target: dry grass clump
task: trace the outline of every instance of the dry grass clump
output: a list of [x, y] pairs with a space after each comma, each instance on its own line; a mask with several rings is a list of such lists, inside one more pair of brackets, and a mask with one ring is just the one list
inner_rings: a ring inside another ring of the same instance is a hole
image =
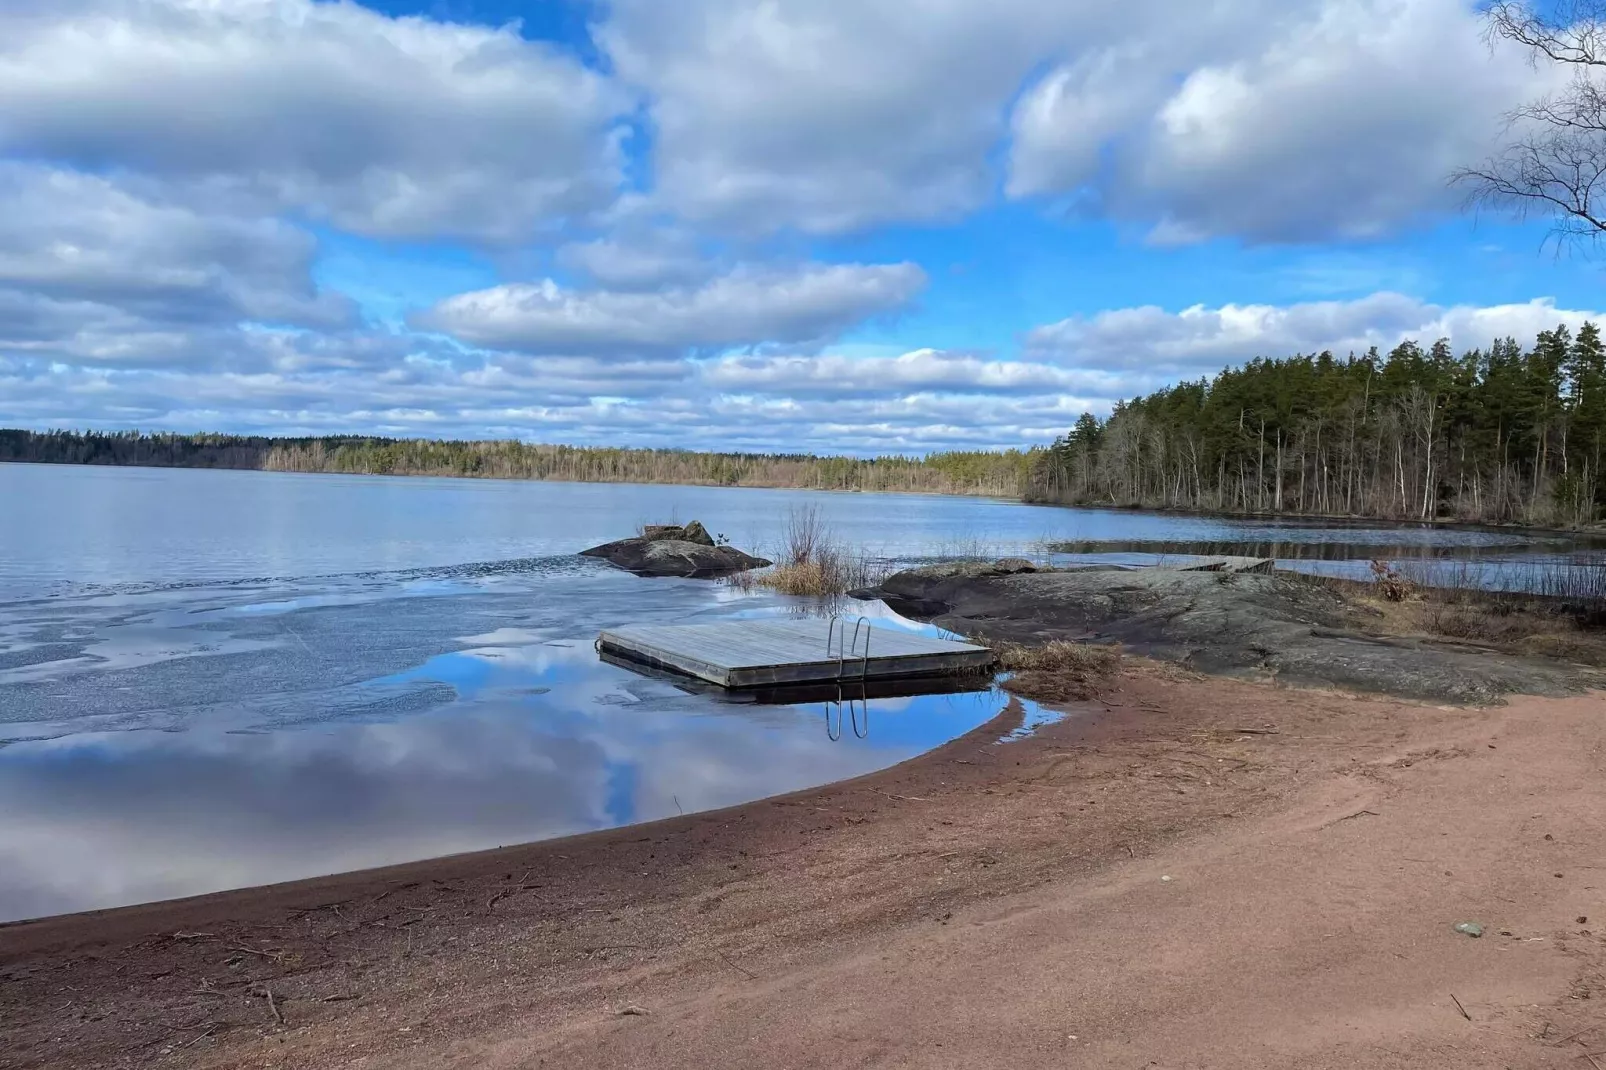
[[[1374, 570], [1375, 582], [1330, 581], [1326, 584], [1370, 615], [1363, 625], [1365, 631], [1456, 640], [1484, 645], [1518, 655], [1554, 657], [1597, 666], [1606, 665], [1606, 633], [1600, 626], [1598, 568], [1538, 564], [1527, 567], [1528, 590], [1496, 590], [1480, 585], [1480, 574], [1469, 567], [1459, 571], [1443, 568], [1402, 577], [1392, 566]], [[1395, 577], [1404, 580], [1401, 586], [1391, 582]]]
[[1381, 593], [1386, 601], [1398, 603], [1406, 600], [1416, 591], [1417, 585], [1407, 578], [1398, 568], [1387, 562], [1373, 559], [1368, 566], [1373, 576], [1376, 589]]
[[795, 507], [789, 512], [776, 565], [764, 571], [741, 573], [728, 581], [743, 589], [766, 587], [788, 595], [830, 597], [877, 584], [885, 577], [885, 565], [861, 551], [856, 552], [839, 543], [815, 506]]
[[1598, 628], [1585, 627], [1576, 616], [1539, 602], [1495, 599], [1442, 601], [1430, 599], [1405, 608], [1408, 622], [1416, 624], [1414, 630], [1434, 636], [1479, 643], [1519, 655], [1553, 657], [1596, 666], [1606, 666], [1606, 634]]
[[1003, 644], [994, 648], [1001, 666], [1011, 674], [1004, 685], [1009, 691], [1024, 698], [1046, 702], [1086, 700], [1096, 694], [1103, 681], [1116, 672], [1121, 664], [1122, 654], [1118, 647], [1062, 640], [1053, 640], [1039, 645]]
[[873, 585], [882, 578], [881, 571], [872, 560], [831, 547], [824, 550], [805, 562], [780, 564], [765, 572], [752, 574], [753, 583], [790, 595], [830, 596]]

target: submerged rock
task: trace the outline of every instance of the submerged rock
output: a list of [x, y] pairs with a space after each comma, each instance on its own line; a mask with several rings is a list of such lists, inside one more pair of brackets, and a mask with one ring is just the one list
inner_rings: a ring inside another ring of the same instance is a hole
[[1243, 574], [1098, 566], [1013, 573], [982, 563], [956, 563], [902, 571], [856, 596], [878, 598], [900, 614], [930, 620], [965, 635], [1030, 644], [1055, 639], [1118, 643], [1132, 653], [1175, 661], [1199, 671], [1372, 692], [1439, 702], [1487, 703], [1506, 693], [1565, 694], [1600, 685], [1598, 675], [1574, 666], [1503, 654], [1455, 642], [1372, 634], [1362, 613], [1334, 589], [1293, 573]]
[[581, 551], [582, 556], [602, 558], [618, 567], [641, 575], [704, 578], [731, 574], [770, 565], [770, 561], [747, 554], [730, 546], [716, 545], [701, 523], [694, 521], [686, 525], [647, 525], [641, 536], [616, 541]]

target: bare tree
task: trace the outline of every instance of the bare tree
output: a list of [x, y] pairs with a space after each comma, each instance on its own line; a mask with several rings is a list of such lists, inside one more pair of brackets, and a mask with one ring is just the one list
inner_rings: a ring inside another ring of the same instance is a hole
[[1599, 240], [1606, 231], [1606, 0], [1559, 0], [1541, 5], [1535, 0], [1497, 0], [1486, 9], [1487, 36], [1492, 46], [1504, 40], [1527, 50], [1535, 70], [1567, 78], [1564, 88], [1542, 95], [1507, 114], [1507, 144], [1482, 164], [1453, 172], [1452, 181], [1466, 188], [1469, 206], [1489, 206], [1513, 211], [1521, 218], [1540, 212], [1554, 218], [1557, 237], [1563, 240]]

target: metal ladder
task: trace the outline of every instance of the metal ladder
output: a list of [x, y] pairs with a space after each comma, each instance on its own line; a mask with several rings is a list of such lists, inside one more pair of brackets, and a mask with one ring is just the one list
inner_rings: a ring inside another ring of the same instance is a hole
[[[862, 681], [867, 678], [870, 653], [870, 636], [872, 627], [867, 617], [859, 616], [855, 619], [851, 639], [847, 630], [847, 621], [834, 613], [829, 621], [825, 650], [827, 659], [836, 656], [839, 681], [847, 679], [845, 663], [850, 657], [860, 659], [860, 670], [858, 678]], [[863, 652], [859, 653], [859, 639], [862, 630], [863, 636]], [[833, 656], [833, 638], [835, 642], [835, 652]]]
[[[826, 703], [826, 724], [828, 737], [834, 742], [843, 738], [844, 703], [846, 703], [855, 737], [862, 739], [868, 738], [869, 726], [868, 696], [863, 692], [863, 684], [867, 680], [872, 626], [866, 616], [855, 617], [853, 631], [849, 633], [846, 621], [834, 613], [829, 621], [825, 648], [826, 656], [837, 660], [837, 699]], [[858, 681], [861, 687], [860, 696], [844, 698], [842, 684], [850, 679], [849, 659], [859, 660]], [[860, 646], [861, 633], [863, 638], [862, 652]]]

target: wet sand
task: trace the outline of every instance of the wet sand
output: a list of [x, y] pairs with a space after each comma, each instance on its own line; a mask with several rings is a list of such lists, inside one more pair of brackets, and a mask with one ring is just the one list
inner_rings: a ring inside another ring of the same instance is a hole
[[[1100, 697], [1024, 740], [995, 744], [1011, 715], [920, 759], [866, 778], [760, 803], [589, 836], [276, 887], [0, 927], [0, 1067], [1064, 1067], [1581, 1067], [1606, 1047], [1606, 696], [1522, 700], [1490, 709], [1454, 709], [1218, 680], [1136, 661]], [[1464, 919], [1485, 925], [1481, 940], [1452, 931]]]

